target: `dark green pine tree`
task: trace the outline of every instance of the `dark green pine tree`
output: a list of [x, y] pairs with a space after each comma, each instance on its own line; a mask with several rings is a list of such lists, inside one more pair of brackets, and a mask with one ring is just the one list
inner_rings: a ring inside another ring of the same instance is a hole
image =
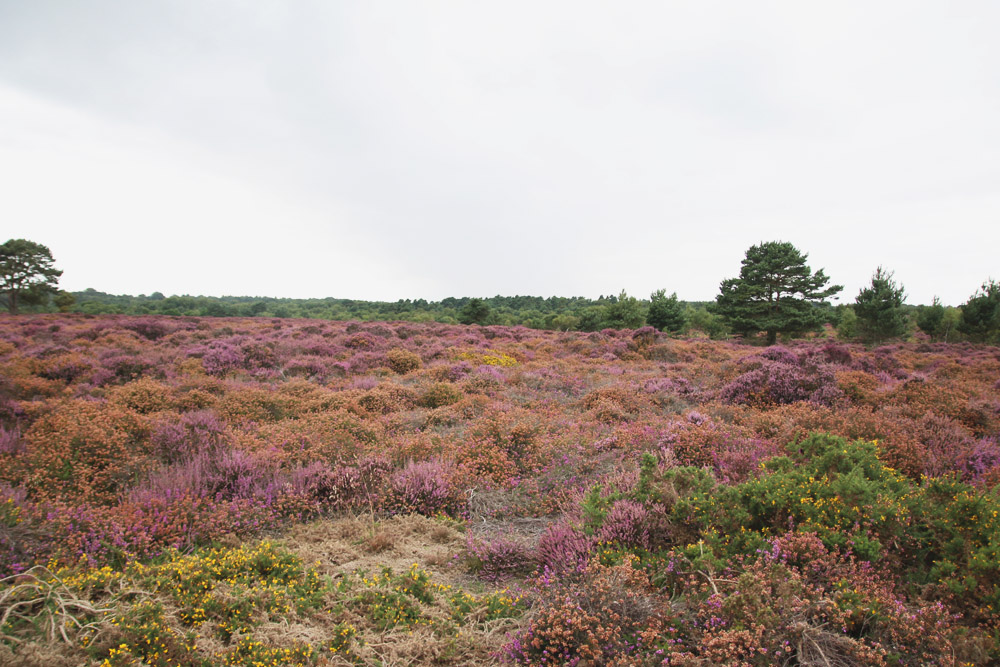
[[829, 279], [821, 269], [814, 273], [806, 263], [807, 255], [802, 253], [789, 242], [772, 241], [753, 246], [746, 251], [739, 277], [724, 280], [712, 310], [723, 318], [733, 331], [747, 335], [766, 332], [768, 344], [774, 344], [779, 333], [798, 334], [819, 328], [827, 317], [822, 307], [828, 305], [825, 300], [843, 289], [840, 285], [828, 285]]
[[636, 329], [642, 327], [645, 322], [645, 313], [642, 305], [637, 298], [627, 295], [626, 291], [622, 290], [618, 297], [605, 307], [605, 313], [606, 323], [609, 328], [622, 329]]
[[1000, 284], [992, 280], [988, 280], [962, 307], [961, 319], [958, 326], [958, 330], [972, 339], [981, 342], [988, 342], [1000, 340]]
[[54, 268], [52, 254], [46, 246], [23, 239], [11, 239], [0, 245], [0, 293], [6, 306], [11, 314], [17, 314], [20, 305], [32, 305], [45, 302], [51, 294], [57, 293], [56, 287], [62, 271]]
[[896, 283], [893, 272], [878, 267], [872, 277], [870, 286], [861, 290], [855, 300], [854, 310], [858, 318], [858, 325], [862, 336], [867, 342], [876, 343], [889, 339], [900, 337], [906, 333], [908, 322], [903, 306], [905, 298], [904, 287]]
[[686, 324], [684, 308], [678, 300], [676, 292], [667, 297], [664, 288], [651, 293], [651, 304], [648, 310], [646, 318], [646, 323], [660, 331], [676, 333], [682, 330]]
[[942, 337], [944, 326], [945, 307], [940, 302], [939, 298], [935, 296], [930, 306], [920, 306], [917, 313], [916, 322], [918, 328], [934, 340], [938, 340]]
[[488, 324], [492, 316], [492, 310], [489, 305], [479, 298], [472, 298], [459, 310], [458, 319], [462, 324], [475, 324], [484, 325]]

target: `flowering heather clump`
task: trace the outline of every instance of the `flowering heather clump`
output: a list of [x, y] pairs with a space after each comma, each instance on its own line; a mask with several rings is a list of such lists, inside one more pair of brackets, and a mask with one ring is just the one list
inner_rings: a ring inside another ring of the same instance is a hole
[[651, 326], [646, 326], [635, 330], [633, 333], [632, 338], [635, 344], [640, 348], [647, 347], [656, 341], [657, 330]]
[[782, 346], [778, 345], [774, 345], [769, 347], [759, 354], [760, 358], [769, 360], [787, 365], [798, 365], [799, 361], [798, 357], [793, 352]]
[[23, 452], [25, 448], [19, 429], [15, 428], [8, 429], [0, 424], [0, 456], [5, 455], [14, 455]]
[[155, 341], [174, 332], [178, 329], [171, 325], [165, 320], [154, 318], [142, 318], [129, 321], [123, 324], [123, 328], [133, 331], [144, 338], [151, 341]]
[[34, 524], [25, 491], [0, 483], [0, 573], [18, 573], [28, 569], [43, 552], [45, 544], [44, 531]]
[[537, 549], [537, 558], [540, 565], [543, 569], [556, 575], [581, 571], [585, 564], [589, 561], [591, 552], [595, 545], [594, 540], [583, 532], [564, 522], [559, 522], [549, 527], [540, 539]]
[[270, 497], [274, 495], [276, 482], [274, 472], [247, 453], [238, 451], [206, 451], [196, 454], [177, 463], [153, 472], [146, 483], [135, 487], [130, 491], [133, 498], [156, 496], [174, 498], [185, 496], [214, 498], [220, 500], [230, 500], [240, 498]]
[[166, 464], [191, 459], [200, 454], [213, 455], [221, 450], [227, 441], [224, 423], [211, 411], [199, 411], [184, 414], [179, 420], [171, 420], [160, 423], [152, 432], [151, 439], [154, 453]]
[[850, 349], [846, 346], [831, 342], [824, 345], [820, 351], [825, 358], [827, 362], [846, 366], [851, 364], [853, 359]]
[[470, 570], [483, 580], [493, 584], [515, 576], [528, 574], [534, 570], [536, 563], [533, 552], [522, 542], [502, 537], [483, 540], [477, 540], [470, 536], [466, 546]]
[[724, 441], [713, 453], [712, 467], [717, 478], [722, 482], [730, 484], [743, 482], [760, 473], [763, 462], [779, 453], [779, 448], [770, 440], [736, 438]]
[[393, 512], [419, 513], [425, 516], [433, 516], [441, 514], [456, 516], [464, 510], [462, 494], [453, 484], [452, 479], [455, 473], [453, 466], [445, 462], [439, 461], [411, 462], [390, 477], [389, 495], [385, 502], [389, 510]]
[[974, 483], [986, 482], [990, 487], [1000, 483], [1000, 440], [996, 437], [978, 439], [965, 453], [961, 460], [957, 462], [956, 467], [964, 472], [966, 477]]
[[709, 418], [697, 411], [691, 410], [685, 417], [688, 421], [695, 425], [699, 426], [709, 421]]
[[460, 362], [444, 367], [435, 370], [440, 373], [442, 379], [453, 382], [457, 382], [463, 379], [473, 371], [473, 366], [467, 361], [460, 361]]
[[210, 344], [207, 349], [196, 348], [188, 353], [194, 356], [201, 356], [203, 366], [206, 373], [218, 377], [222, 377], [234, 371], [241, 370], [256, 374], [260, 374], [276, 366], [276, 358], [272, 350], [265, 345], [247, 341], [239, 337], [224, 341], [216, 341]]
[[237, 450], [223, 452], [213, 458], [208, 469], [208, 494], [217, 498], [229, 499], [263, 497], [273, 496], [275, 492], [275, 475], [273, 470], [246, 452]]
[[758, 407], [780, 404], [788, 404], [800, 401], [810, 401], [823, 405], [832, 405], [843, 397], [836, 385], [833, 373], [822, 367], [801, 367], [797, 358], [788, 351], [781, 348], [771, 348], [750, 363], [751, 367], [721, 389], [718, 397], [725, 402], [742, 404]]
[[311, 357], [301, 357], [293, 359], [286, 364], [283, 369], [282, 374], [287, 377], [293, 377], [314, 378], [320, 380], [326, 377], [329, 370], [326, 364], [321, 361]]
[[688, 380], [684, 378], [655, 378], [645, 381], [642, 385], [642, 391], [650, 395], [654, 405], [674, 411], [680, 411], [687, 407], [690, 402], [695, 401], [700, 391]]
[[336, 503], [345, 509], [372, 509], [378, 505], [393, 468], [391, 462], [383, 456], [367, 456], [352, 464], [336, 466], [324, 479], [324, 483], [320, 488], [326, 502]]
[[608, 567], [594, 561], [586, 567], [580, 580], [570, 587], [543, 574], [539, 582], [545, 594], [542, 604], [534, 609], [525, 628], [504, 647], [502, 657], [507, 663], [530, 665], [555, 664], [578, 665], [584, 661], [601, 664], [637, 656], [657, 636], [660, 626], [657, 621], [655, 599], [645, 590], [648, 584], [642, 572], [633, 568], [631, 561], [627, 560], [622, 564]]
[[122, 355], [115, 349], [109, 357], [101, 358], [102, 369], [95, 372], [92, 383], [97, 386], [103, 386], [107, 384], [123, 384], [145, 376], [158, 377], [163, 375], [162, 371], [158, 370], [153, 362], [129, 355]]
[[651, 523], [648, 510], [644, 505], [633, 501], [623, 499], [614, 502], [610, 510], [606, 515], [596, 535], [598, 542], [613, 543], [624, 546], [645, 549], [650, 548], [650, 539], [649, 528]]

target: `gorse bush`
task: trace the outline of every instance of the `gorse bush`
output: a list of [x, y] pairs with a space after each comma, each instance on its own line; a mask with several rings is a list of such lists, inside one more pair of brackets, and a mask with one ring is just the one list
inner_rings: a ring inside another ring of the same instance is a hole
[[789, 529], [815, 535], [828, 550], [852, 554], [856, 559], [879, 565], [915, 586], [937, 591], [940, 596], [958, 595], [981, 616], [992, 617], [1000, 610], [1000, 560], [996, 556], [1000, 547], [1000, 499], [995, 492], [978, 490], [951, 477], [937, 478], [919, 485], [885, 465], [879, 458], [877, 444], [818, 434], [789, 445], [789, 456], [770, 458], [764, 465], [764, 474], [735, 485], [715, 485], [706, 481], [678, 485], [682, 469], [661, 472], [645, 465], [637, 492], [638, 499], [664, 504], [668, 509], [673, 531], [687, 530], [689, 539], [700, 538], [716, 557], [724, 561], [754, 553], [764, 548], [771, 537]]
[[[517, 664], [542, 664], [547, 656], [567, 665], [592, 660], [614, 664], [700, 664], [704, 662], [756, 665], [828, 659], [838, 664], [923, 665], [949, 655], [944, 664], [959, 664], [958, 654], [984, 660], [982, 637], [971, 640], [944, 603], [960, 596], [965, 614], [989, 624], [996, 621], [998, 573], [996, 519], [982, 520], [996, 510], [998, 499], [951, 480], [920, 487], [883, 466], [872, 444], [817, 434], [788, 448], [799, 464], [784, 456], [769, 460], [765, 475], [736, 486], [718, 486], [687, 468], [660, 470], [653, 459], [644, 459], [635, 501], [615, 501], [612, 506], [628, 510], [631, 519], [641, 515], [639, 508], [665, 507], [670, 514], [673, 548], [651, 553], [639, 539], [617, 539], [613, 550], [564, 526], [540, 543], [540, 553], [551, 553], [553, 544], [578, 544], [574, 577], [554, 576], [554, 570], [542, 569], [540, 585], [566, 587], [546, 594], [526, 629], [507, 645], [505, 658]], [[592, 605], [593, 568], [641, 565], [645, 575], [619, 582], [614, 605]], [[584, 507], [584, 515], [598, 518], [597, 532], [620, 533], [621, 512], [596, 513]], [[907, 602], [892, 580], [898, 575], [906, 585], [925, 591], [920, 602]], [[680, 603], [649, 595], [656, 587], [683, 594]], [[612, 624], [602, 614], [614, 614]]]

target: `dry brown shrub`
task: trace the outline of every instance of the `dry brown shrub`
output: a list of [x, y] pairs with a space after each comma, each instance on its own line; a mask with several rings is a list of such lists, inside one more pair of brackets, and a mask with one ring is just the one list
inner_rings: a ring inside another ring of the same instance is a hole
[[54, 379], [47, 379], [34, 375], [31, 366], [30, 360], [19, 360], [0, 366], [0, 374], [8, 388], [7, 391], [12, 398], [26, 400], [54, 397], [64, 393], [66, 386], [65, 382]]
[[[802, 622], [792, 626], [791, 631], [798, 635], [796, 650], [798, 662], [803, 667], [855, 667], [868, 666], [877, 667], [887, 664], [883, 655], [853, 638]], [[940, 664], [954, 664], [946, 661]]]
[[161, 382], [148, 378], [141, 378], [115, 388], [109, 393], [108, 398], [110, 403], [132, 410], [140, 414], [148, 414], [176, 408], [171, 396], [172, 388]]
[[413, 407], [416, 403], [416, 394], [412, 389], [391, 383], [383, 383], [368, 391], [358, 399], [358, 405], [368, 413], [381, 414], [388, 414]]
[[624, 414], [635, 414], [649, 408], [650, 403], [648, 398], [633, 387], [618, 385], [613, 385], [593, 390], [582, 399], [581, 404], [585, 410], [604, 409], [616, 409]]
[[251, 421], [260, 423], [275, 422], [285, 418], [288, 414], [288, 402], [287, 398], [265, 388], [244, 388], [234, 389], [225, 394], [219, 405], [219, 409], [223, 417], [229, 422], [244, 422]]
[[343, 410], [332, 409], [325, 412], [307, 414], [298, 419], [285, 419], [272, 423], [265, 423], [252, 430], [233, 429], [233, 438], [238, 448], [259, 452], [275, 459], [291, 462], [306, 462], [315, 460], [330, 461], [348, 460], [384, 441], [386, 433], [383, 425], [376, 421], [363, 419], [361, 415]]
[[367, 551], [371, 553], [381, 553], [393, 548], [394, 542], [392, 538], [387, 532], [381, 531], [366, 540], [364, 544]]
[[178, 410], [182, 411], [201, 410], [213, 407], [218, 403], [218, 397], [210, 392], [199, 389], [192, 389], [177, 396], [175, 400], [175, 404]]
[[72, 498], [103, 502], [111, 501], [134, 471], [130, 467], [149, 453], [148, 426], [146, 420], [120, 407], [80, 400], [61, 403], [57, 409], [39, 417], [23, 436], [29, 448], [25, 460], [28, 465], [26, 480], [28, 486], [42, 499]]
[[853, 403], [870, 405], [874, 403], [879, 385], [878, 379], [873, 375], [864, 371], [848, 370], [835, 373], [837, 386]]
[[452, 405], [462, 400], [463, 394], [454, 384], [446, 382], [436, 382], [426, 389], [420, 396], [419, 403], [423, 406], [431, 409]]
[[419, 355], [411, 351], [399, 348], [392, 348], [386, 354], [388, 364], [391, 370], [398, 374], [403, 375], [419, 369], [422, 363]]

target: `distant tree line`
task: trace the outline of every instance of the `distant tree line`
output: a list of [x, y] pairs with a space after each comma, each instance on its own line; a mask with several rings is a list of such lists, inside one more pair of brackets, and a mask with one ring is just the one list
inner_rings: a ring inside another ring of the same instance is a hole
[[718, 317], [707, 313], [705, 302], [682, 302], [675, 293], [667, 297], [664, 290], [655, 291], [647, 301], [622, 292], [592, 299], [581, 297], [498, 296], [484, 298], [468, 297], [450, 297], [437, 301], [410, 299], [387, 302], [331, 298], [305, 299], [254, 297], [165, 296], [159, 293], [135, 296], [109, 294], [92, 289], [71, 293], [74, 300], [71, 311], [92, 314], [112, 313], [136, 315], [151, 314], [190, 316], [308, 318], [335, 320], [435, 322], [457, 324], [524, 326], [535, 329], [597, 331], [607, 328], [639, 328], [648, 324], [664, 331], [676, 333], [686, 332], [692, 324], [705, 325], [718, 336], [726, 334]]
[[622, 292], [592, 299], [581, 297], [496, 296], [487, 298], [449, 297], [436, 302], [421, 299], [387, 302], [332, 298], [304, 299], [223, 296], [114, 295], [91, 289], [70, 293], [56, 288], [62, 271], [55, 269], [49, 248], [23, 239], [11, 239], [0, 246], [0, 300], [10, 313], [51, 311], [108, 314], [230, 317], [305, 318], [336, 320], [436, 322], [454, 324], [524, 326], [535, 329], [588, 331], [650, 327], [669, 334], [686, 335], [696, 331], [716, 339], [736, 335], [772, 344], [780, 337], [791, 338], [833, 326], [839, 338], [875, 344], [908, 337], [919, 330], [936, 341], [964, 340], [1000, 344], [1000, 284], [988, 279], [960, 308], [944, 307], [936, 297], [930, 305], [914, 306], [905, 303], [905, 291], [892, 272], [878, 266], [868, 286], [859, 291], [852, 304], [832, 305], [826, 300], [844, 288], [830, 283], [822, 268], [814, 272], [806, 263], [808, 255], [783, 241], [763, 242], [746, 250], [739, 276], [723, 280], [715, 302], [684, 302], [660, 288], [644, 300]]

